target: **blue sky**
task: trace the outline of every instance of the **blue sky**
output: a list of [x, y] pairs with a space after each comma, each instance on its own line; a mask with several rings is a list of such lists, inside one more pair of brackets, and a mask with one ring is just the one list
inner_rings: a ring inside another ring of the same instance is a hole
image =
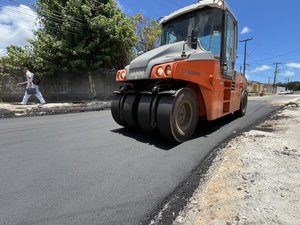
[[[248, 50], [249, 56], [247, 59], [248, 68], [247, 69], [247, 76], [250, 80], [254, 80], [267, 83], [273, 81], [275, 67], [274, 63], [280, 62], [280, 71], [277, 81], [285, 82], [287, 78], [291, 81], [300, 81], [300, 20], [299, 16], [300, 4], [300, 0], [291, 0], [287, 2], [266, 0], [265, 1], [259, 0], [244, 1], [240, 0], [228, 0], [227, 2], [235, 14], [239, 21], [239, 40], [253, 38], [253, 41], [248, 42]], [[9, 44], [25, 45], [27, 38], [31, 38], [32, 34], [31, 30], [35, 27], [34, 22], [34, 13], [25, 7], [34, 3], [36, 1], [30, 0], [23, 1], [17, 0], [0, 0], [0, 53]], [[180, 8], [198, 2], [195, 0], [153, 0], [149, 1], [143, 0], [118, 0], [118, 5], [126, 15], [133, 15], [137, 13], [141, 13], [148, 18], [155, 19], [167, 15]], [[239, 56], [236, 68], [238, 71], [243, 62], [243, 44], [239, 43]], [[25, 14], [21, 12], [18, 18], [18, 10], [9, 7], [20, 7], [20, 4], [25, 5], [18, 9], [28, 12]]]

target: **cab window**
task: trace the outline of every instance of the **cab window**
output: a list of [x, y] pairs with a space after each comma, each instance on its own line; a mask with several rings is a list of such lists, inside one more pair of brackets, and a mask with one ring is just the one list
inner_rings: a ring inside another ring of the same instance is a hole
[[228, 76], [233, 76], [237, 52], [237, 24], [232, 15], [228, 13], [227, 12], [226, 19], [226, 25], [225, 36], [224, 47], [223, 60], [223, 64], [225, 65], [223, 73], [223, 75]]

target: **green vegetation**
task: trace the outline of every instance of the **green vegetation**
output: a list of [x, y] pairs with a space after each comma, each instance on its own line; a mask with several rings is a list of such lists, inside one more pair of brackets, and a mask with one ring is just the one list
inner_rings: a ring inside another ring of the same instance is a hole
[[138, 35], [139, 41], [138, 45], [136, 47], [137, 52], [141, 52], [139, 51], [145, 52], [155, 48], [159, 45], [160, 41], [161, 30], [159, 25], [157, 21], [144, 18], [142, 14], [137, 14], [132, 18], [136, 26], [136, 34]]
[[129, 62], [133, 56], [133, 47], [137, 42], [137, 38], [135, 34], [135, 26], [132, 20], [128, 19], [116, 6], [115, 0], [103, 0], [99, 1], [89, 0], [60, 0], [48, 1], [38, 0], [36, 6], [36, 10], [40, 24], [40, 29], [35, 32], [35, 39], [29, 41], [32, 47], [20, 47], [10, 46], [7, 57], [2, 57], [1, 61], [2, 67], [6, 70], [19, 67], [24, 64], [30, 66], [34, 66], [35, 70], [45, 73], [54, 74], [59, 71], [71, 71], [80, 69], [89, 71], [101, 68], [121, 68]]
[[276, 84], [278, 86], [285, 87], [289, 90], [298, 91], [300, 91], [300, 82], [298, 81], [294, 82], [282, 83], [280, 82]]
[[23, 65], [30, 65], [33, 60], [33, 54], [32, 47], [28, 46], [23, 47], [13, 46], [8, 46], [7, 49], [7, 56], [3, 57], [0, 58], [0, 69], [3, 70], [5, 71], [3, 72], [16, 71], [21, 71], [20, 68], [22, 68]]
[[61, 74], [61, 72], [86, 71], [90, 74], [94, 71], [100, 68], [122, 68], [134, 58], [139, 51], [148, 51], [158, 46], [160, 34], [160, 27], [156, 21], [145, 19], [140, 13], [128, 19], [116, 6], [115, 0], [57, 0], [49, 1], [37, 0], [35, 7], [40, 25], [40, 29], [35, 32], [35, 38], [28, 41], [30, 45], [24, 47], [10, 46], [7, 49], [7, 56], [0, 57], [0, 66], [4, 72], [20, 71], [23, 66], [27, 66], [34, 69], [37, 73], [47, 75]]

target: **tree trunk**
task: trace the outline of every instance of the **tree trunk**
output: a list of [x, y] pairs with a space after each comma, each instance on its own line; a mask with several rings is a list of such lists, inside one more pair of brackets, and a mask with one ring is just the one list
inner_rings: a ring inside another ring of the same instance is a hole
[[95, 84], [92, 73], [91, 71], [88, 71], [88, 75], [90, 86], [90, 91], [92, 98], [96, 98], [97, 96], [96, 87], [95, 89]]

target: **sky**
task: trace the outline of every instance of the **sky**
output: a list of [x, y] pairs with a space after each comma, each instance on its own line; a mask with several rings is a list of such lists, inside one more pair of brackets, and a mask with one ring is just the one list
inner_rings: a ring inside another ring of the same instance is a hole
[[[279, 63], [279, 73], [276, 82], [300, 81], [300, 0], [290, 0], [286, 2], [275, 0], [226, 0], [238, 20], [239, 28], [239, 40], [253, 38], [253, 40], [248, 42], [247, 51], [247, 68], [246, 72], [248, 80], [253, 80], [265, 83], [273, 83], [275, 67], [274, 63]], [[6, 47], [11, 44], [22, 46], [26, 44], [26, 39], [33, 38], [33, 30], [38, 28], [35, 22], [36, 16], [32, 6], [36, 0], [0, 0], [0, 55], [4, 55]], [[127, 15], [131, 16], [137, 13], [142, 13], [147, 18], [156, 20], [173, 12], [183, 7], [197, 2], [197, 0], [117, 0], [118, 7]], [[236, 66], [236, 70], [240, 71], [240, 68], [243, 64], [244, 44], [239, 42], [239, 52]]]

